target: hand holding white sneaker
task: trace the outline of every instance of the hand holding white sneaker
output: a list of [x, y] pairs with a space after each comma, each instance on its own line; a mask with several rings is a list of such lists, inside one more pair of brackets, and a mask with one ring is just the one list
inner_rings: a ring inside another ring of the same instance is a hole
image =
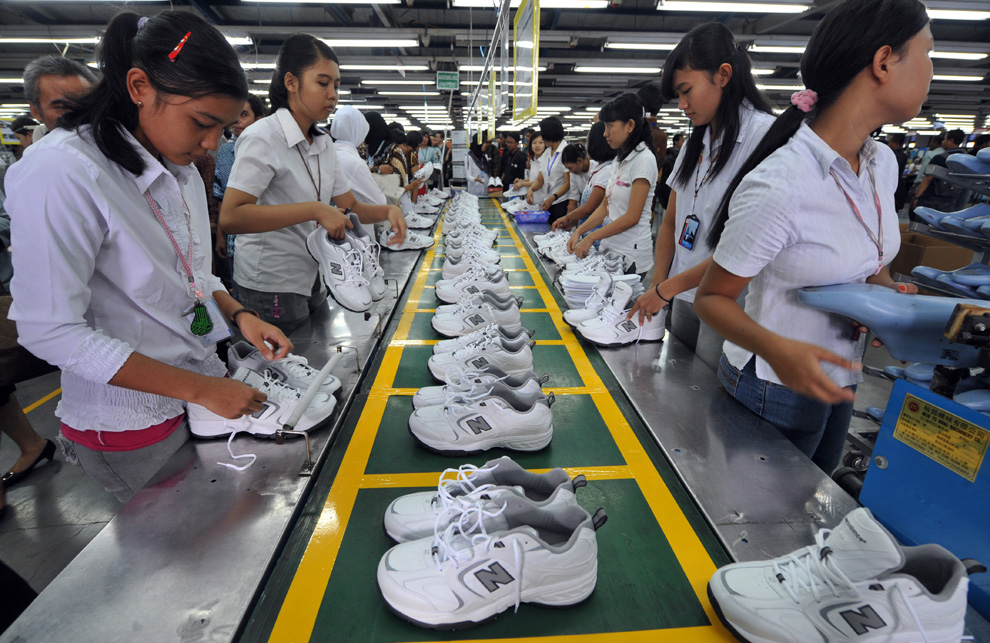
[[319, 227], [307, 236], [307, 249], [320, 265], [322, 277], [334, 299], [347, 309], [357, 312], [366, 312], [371, 306], [373, 300], [369, 282], [364, 274], [364, 247], [358, 243], [352, 243], [354, 237], [346, 235], [342, 241], [330, 237], [324, 228]]

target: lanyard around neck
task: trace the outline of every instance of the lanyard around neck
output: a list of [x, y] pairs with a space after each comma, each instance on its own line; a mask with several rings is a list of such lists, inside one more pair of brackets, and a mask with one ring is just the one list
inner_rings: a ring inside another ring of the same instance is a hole
[[875, 183], [875, 179], [872, 167], [868, 165], [867, 168], [871, 184], [876, 209], [878, 217], [878, 233], [874, 233], [864, 219], [855, 203], [846, 191], [842, 186], [840, 181], [834, 170], [830, 168], [829, 172], [846, 199], [856, 217], [866, 231], [872, 243], [876, 246], [878, 253], [878, 266], [874, 274], [879, 274], [883, 266], [883, 227], [881, 206]]
[[720, 149], [712, 154], [710, 156], [709, 166], [699, 184], [699, 176], [704, 154], [700, 154], [696, 168], [696, 172], [694, 180], [694, 201], [696, 202], [700, 190], [708, 179], [717, 160], [720, 152]]
[[175, 238], [165, 219], [159, 206], [151, 195], [149, 190], [145, 190], [144, 195], [161, 226], [167, 235], [176, 254], [179, 259], [193, 295], [200, 302], [204, 300], [204, 296], [196, 284], [192, 266], [194, 249], [191, 225], [191, 217], [187, 206], [183, 197], [183, 204], [189, 238], [188, 252], [184, 256]]
[[315, 180], [306, 159], [297, 145], [296, 149], [305, 168], [313, 186], [317, 193], [317, 201], [322, 202], [322, 179], [321, 164], [319, 154], [316, 155], [318, 172], [317, 173], [318, 177]]

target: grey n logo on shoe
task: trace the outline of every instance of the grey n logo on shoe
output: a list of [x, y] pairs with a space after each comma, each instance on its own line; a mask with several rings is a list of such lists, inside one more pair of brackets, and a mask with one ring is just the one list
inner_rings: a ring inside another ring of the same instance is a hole
[[476, 368], [482, 368], [490, 363], [483, 357], [479, 357], [470, 363]]
[[466, 320], [472, 325], [477, 326], [482, 324], [486, 321], [483, 316], [479, 314], [476, 314], [470, 317]]
[[338, 276], [343, 276], [343, 272], [341, 264], [331, 262], [330, 266], [331, 268], [331, 273]]
[[857, 635], [862, 635], [867, 634], [869, 629], [881, 629], [887, 626], [886, 622], [882, 618], [871, 605], [866, 605], [858, 610], [848, 610], [844, 611], [839, 614]]
[[495, 562], [486, 569], [481, 569], [473, 573], [479, 582], [491, 593], [497, 591], [499, 585], [506, 585], [516, 580], [504, 569], [499, 562]]
[[626, 320], [620, 324], [620, 328], [628, 332], [634, 331], [637, 327], [635, 323], [631, 320]]
[[492, 430], [492, 427], [483, 416], [478, 416], [476, 417], [465, 421], [465, 423], [472, 431], [476, 435], [486, 431]]

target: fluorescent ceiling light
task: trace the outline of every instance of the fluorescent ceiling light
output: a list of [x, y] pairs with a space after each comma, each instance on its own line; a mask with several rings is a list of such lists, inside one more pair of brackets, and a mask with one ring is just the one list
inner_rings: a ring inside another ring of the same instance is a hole
[[419, 91], [421, 92], [413, 91], [382, 91], [377, 93], [381, 95], [404, 96], [439, 96], [441, 92], [437, 91]]
[[[458, 70], [464, 72], [481, 72], [485, 69], [483, 65], [459, 65]], [[500, 71], [499, 67], [493, 65], [489, 70]], [[537, 71], [546, 71], [546, 66], [539, 66]], [[513, 68], [510, 64], [509, 69], [509, 73], [513, 73]], [[532, 71], [528, 68], [519, 67], [522, 70]], [[544, 6], [542, 2], [540, 6]]]
[[429, 78], [422, 80], [400, 80], [396, 79], [376, 80], [362, 80], [360, 84], [364, 85], [431, 85], [435, 84], [435, 78]]
[[795, 84], [791, 85], [777, 85], [757, 84], [757, 88], [764, 91], [800, 91], [806, 88], [802, 85]]
[[517, 41], [514, 43], [517, 47], [525, 49], [533, 49], [535, 45], [532, 41], [526, 40], [521, 41]]
[[930, 19], [959, 20], [983, 20], [990, 19], [990, 11], [949, 10], [947, 9], [928, 9], [927, 12]]
[[85, 44], [94, 45], [99, 44], [101, 39], [97, 37], [61, 38], [29, 38], [7, 37], [0, 37], [0, 44]]
[[941, 134], [941, 132], [937, 130], [924, 130], [915, 132], [919, 135], [929, 135], [929, 136]]
[[399, 4], [399, 0], [242, 0], [246, 2], [263, 3], [305, 4]]
[[935, 115], [941, 119], [956, 120], [973, 120], [977, 117], [975, 115], [967, 114], [944, 114], [938, 113]]
[[332, 47], [352, 47], [356, 48], [373, 47], [418, 47], [419, 43], [418, 39], [400, 39], [320, 39], [326, 44]]
[[675, 49], [677, 43], [654, 43], [632, 42], [614, 42], [606, 39], [605, 48], [631, 50], [646, 50], [667, 51]]
[[21, 109], [25, 109], [30, 107], [30, 105], [26, 103], [3, 103], [5, 104], [0, 104], [0, 108], [11, 109], [17, 108]]
[[23, 78], [0, 78], [0, 83], [7, 84], [23, 84]]
[[935, 74], [932, 80], [941, 81], [953, 81], [976, 82], [983, 80], [983, 76], [969, 75]]
[[663, 0], [657, 6], [657, 10], [669, 11], [712, 12], [739, 13], [800, 13], [808, 10], [809, 5], [801, 4], [756, 3], [740, 2], [702, 2], [683, 0]]
[[245, 36], [232, 36], [226, 35], [224, 36], [230, 46], [251, 46], [254, 44], [252, 38]]
[[574, 71], [580, 73], [597, 73], [620, 74], [659, 74], [662, 69], [655, 67], [613, 67], [583, 66], [580, 65], [575, 67]]
[[274, 62], [270, 63], [248, 62], [241, 61], [241, 65], [243, 69], [252, 70], [274, 70], [276, 66]]
[[254, 79], [250, 82], [260, 84], [271, 84], [272, 80], [269, 78], [267, 79]]
[[255, 90], [251, 89], [253, 90], [249, 90], [249, 93], [260, 96], [268, 96], [269, 92], [266, 90]]
[[765, 75], [769, 75], [774, 74], [776, 70], [772, 69], [762, 68], [752, 68], [751, 71], [752, 75], [757, 76]]
[[802, 54], [805, 50], [805, 46], [784, 46], [762, 45], [753, 45], [749, 51], [753, 53], [769, 53], [792, 54]]
[[[607, 8], [609, 4], [608, 0], [541, 0], [540, 5], [540, 9], [602, 9]], [[496, 4], [493, 0], [453, 0], [452, 6], [455, 8], [475, 8], [490, 9], [495, 8]], [[511, 8], [516, 9], [520, 6], [522, 0], [511, 0]]]
[[346, 105], [354, 107], [358, 109], [366, 109], [377, 110], [384, 109], [384, 105], [362, 103], [355, 101], [339, 101], [339, 105]]
[[429, 70], [429, 65], [409, 65], [387, 64], [341, 64], [340, 69], [344, 71], [397, 71], [401, 70], [408, 71], [424, 71]]
[[934, 51], [930, 53], [930, 58], [932, 58], [966, 60], [980, 60], [987, 57], [987, 53], [956, 52], [941, 51]]

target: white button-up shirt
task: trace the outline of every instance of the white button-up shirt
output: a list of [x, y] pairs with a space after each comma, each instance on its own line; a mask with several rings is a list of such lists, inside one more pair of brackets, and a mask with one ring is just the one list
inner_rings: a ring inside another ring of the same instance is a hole
[[568, 192], [560, 194], [564, 181], [565, 174], [570, 173], [562, 161], [562, 153], [568, 144], [562, 141], [558, 146], [556, 152], [553, 152], [548, 144], [544, 153], [541, 157], [543, 160], [540, 171], [544, 174], [544, 186], [547, 190], [546, 195], [559, 194], [558, 198], [553, 201], [553, 205], [566, 201], [568, 198]]
[[651, 226], [652, 200], [658, 176], [656, 154], [641, 141], [623, 161], [612, 161], [612, 172], [606, 192], [607, 208], [606, 225], [624, 216], [629, 210], [633, 183], [640, 178], [649, 182], [646, 199], [637, 224], [615, 235], [602, 239], [600, 247], [623, 255], [626, 269], [635, 263], [636, 273], [646, 272], [653, 266], [654, 254]]
[[[271, 115], [252, 124], [238, 137], [235, 148], [235, 160], [227, 186], [258, 197], [258, 205], [272, 206], [318, 201], [329, 203], [332, 197], [348, 192], [352, 187], [337, 158], [330, 135], [314, 136], [311, 145], [287, 108], [281, 108]], [[290, 292], [307, 297], [311, 295], [320, 267], [307, 250], [306, 237], [319, 225], [313, 220], [273, 231], [253, 234], [238, 234], [236, 251], [234, 255], [234, 281], [240, 286], [264, 292]]]
[[[726, 164], [717, 175], [711, 176], [710, 169], [713, 164], [713, 152], [720, 154], [728, 153], [728, 148], [722, 149], [723, 133], [712, 146], [710, 127], [705, 130], [700, 162], [696, 168], [698, 191], [697, 200], [694, 194], [695, 176], [686, 183], [679, 183], [676, 179], [687, 154], [679, 154], [667, 183], [676, 193], [675, 240], [674, 255], [668, 275], [673, 276], [686, 271], [700, 264], [712, 256], [713, 251], [707, 245], [706, 238], [714, 222], [718, 207], [727, 188], [775, 120], [773, 115], [757, 111], [749, 101], [743, 101], [738, 110], [740, 127], [730, 155]], [[700, 223], [692, 249], [685, 248], [678, 242], [686, 221], [691, 214], [695, 215]], [[693, 302], [697, 289], [692, 289], [676, 295], [677, 299]]]
[[146, 170], [137, 177], [102, 155], [84, 126], [77, 131], [55, 130], [29, 149], [24, 159], [9, 170], [5, 179], [6, 207], [11, 216], [14, 275], [11, 287], [14, 300], [9, 317], [16, 320], [20, 343], [40, 358], [62, 369], [62, 397], [55, 414], [76, 430], [117, 431], [145, 429], [184, 412], [181, 400], [114, 387], [108, 383], [134, 351], [168, 364], [212, 376], [224, 376], [226, 368], [216, 356], [214, 346], [205, 346], [191, 333], [189, 321], [180, 315], [195, 302], [177, 254], [143, 194], [149, 190], [183, 254], [188, 250], [191, 232], [194, 247], [193, 270], [197, 286], [207, 297], [224, 287], [211, 273], [211, 238], [204, 185], [195, 167], [164, 164], [152, 157], [128, 132], [126, 137], [145, 162]]
[[[745, 301], [745, 312], [760, 325], [781, 336], [817, 345], [853, 361], [861, 358], [866, 337], [851, 341], [852, 322], [846, 318], [805, 306], [796, 300], [799, 288], [863, 282], [878, 270], [878, 250], [842, 193], [844, 188], [876, 236], [879, 222], [868, 168], [872, 168], [881, 205], [883, 237], [883, 265], [891, 263], [900, 246], [898, 219], [893, 202], [898, 180], [897, 162], [892, 150], [867, 138], [859, 153], [860, 169], [857, 177], [849, 163], [830, 147], [806, 124], [784, 145], [746, 176], [733, 196], [729, 218], [713, 260], [730, 273], [742, 277], [752, 277]], [[849, 386], [862, 380], [862, 375], [823, 361], [822, 368], [839, 386]], [[723, 349], [731, 364], [741, 370], [754, 354], [726, 340]], [[756, 372], [761, 379], [780, 384], [779, 378], [762, 358], [757, 357]], [[842, 186], [842, 190], [829, 172], [834, 171]]]

